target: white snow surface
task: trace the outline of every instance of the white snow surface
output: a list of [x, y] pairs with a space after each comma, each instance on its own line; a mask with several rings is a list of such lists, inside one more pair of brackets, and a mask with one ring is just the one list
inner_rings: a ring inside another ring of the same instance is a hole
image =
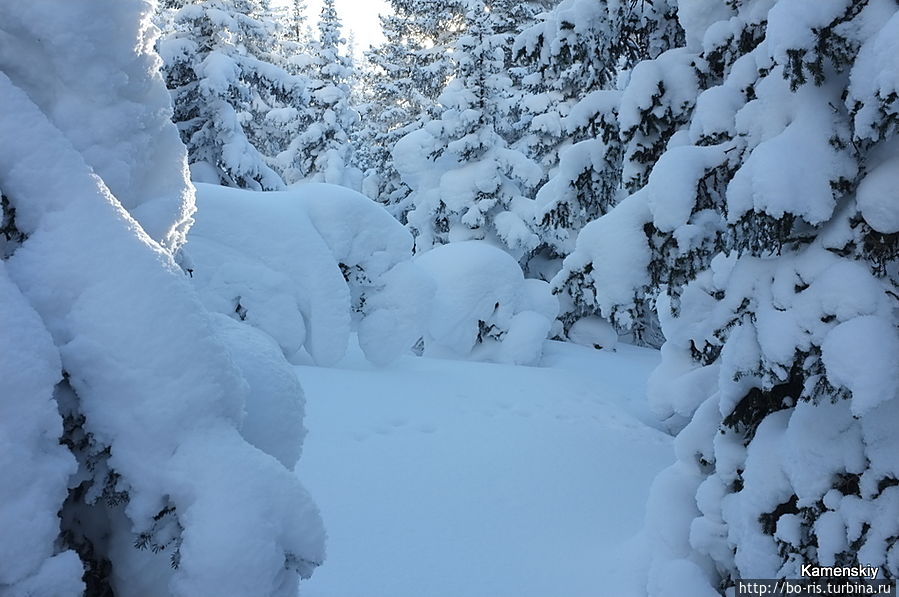
[[512, 594], [516, 597], [638, 595], [647, 571], [638, 568], [649, 548], [633, 536], [641, 526], [646, 495], [654, 476], [673, 460], [671, 437], [640, 421], [651, 421], [644, 400], [644, 380], [659, 358], [657, 351], [620, 345], [617, 352], [598, 351], [568, 343], [547, 342], [537, 368], [406, 356], [386, 368], [372, 367], [352, 344], [348, 356], [333, 368], [303, 366], [296, 368], [307, 395], [307, 423], [310, 430], [298, 472], [319, 502], [329, 535], [329, 559], [302, 588], [304, 597], [493, 597]]

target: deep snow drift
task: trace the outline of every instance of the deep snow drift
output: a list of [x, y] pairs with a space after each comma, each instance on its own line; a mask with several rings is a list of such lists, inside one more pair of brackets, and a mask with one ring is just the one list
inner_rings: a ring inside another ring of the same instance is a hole
[[298, 472], [321, 508], [328, 534], [328, 559], [301, 588], [304, 597], [494, 597], [507, 594], [522, 597], [619, 595], [636, 594], [642, 584], [625, 553], [645, 551], [630, 540], [642, 525], [645, 500], [653, 477], [674, 460], [670, 437], [641, 421], [653, 421], [645, 407], [645, 379], [660, 357], [656, 351], [620, 345], [617, 352], [600, 351], [570, 344], [547, 342], [540, 368], [404, 356], [388, 368], [373, 368], [355, 347], [335, 368], [297, 367], [306, 394], [308, 434]]

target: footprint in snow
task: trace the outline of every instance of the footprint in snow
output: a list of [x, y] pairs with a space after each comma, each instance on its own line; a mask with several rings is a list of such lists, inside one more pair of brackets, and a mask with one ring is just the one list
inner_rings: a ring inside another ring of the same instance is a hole
[[437, 428], [432, 424], [427, 423], [423, 423], [416, 426], [416, 428], [419, 432], [427, 434], [432, 434], [436, 432]]

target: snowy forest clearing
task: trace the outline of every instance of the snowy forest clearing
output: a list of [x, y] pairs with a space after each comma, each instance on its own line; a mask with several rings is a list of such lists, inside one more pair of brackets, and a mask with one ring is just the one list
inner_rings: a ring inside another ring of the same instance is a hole
[[632, 593], [617, 583], [630, 581], [632, 575], [609, 576], [625, 545], [641, 526], [651, 479], [674, 460], [671, 437], [645, 424], [645, 378], [660, 358], [656, 351], [620, 345], [618, 352], [598, 351], [574, 345], [548, 342], [540, 368], [408, 357], [387, 368], [372, 367], [356, 348], [336, 368], [297, 367], [307, 398], [307, 436], [298, 474], [320, 507], [328, 533], [327, 560], [301, 588], [304, 597], [440, 597], [547, 596], [588, 597], [602, 587], [604, 594], [624, 596]]
[[0, 564], [0, 597], [222, 597], [373, 596], [726, 597], [745, 579], [798, 579], [814, 567], [876, 569], [886, 582], [899, 575], [899, 2], [878, 0], [389, 0], [393, 13], [380, 19], [385, 41], [354, 65], [333, 0], [324, 0], [317, 35], [305, 27], [303, 0], [277, 11], [268, 0], [44, 0], [0, 3]]

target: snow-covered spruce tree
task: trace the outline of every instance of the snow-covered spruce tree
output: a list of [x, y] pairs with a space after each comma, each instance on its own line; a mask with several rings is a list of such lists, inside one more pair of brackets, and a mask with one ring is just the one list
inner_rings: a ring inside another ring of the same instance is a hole
[[276, 34], [275, 47], [273, 51], [277, 64], [283, 67], [290, 73], [306, 76], [310, 59], [308, 55], [308, 49], [312, 36], [307, 17], [305, 0], [292, 0], [288, 3], [279, 3], [265, 11], [273, 22]]
[[[696, 76], [682, 68], [666, 76], [663, 70], [648, 72], [641, 60], [655, 58], [683, 40], [683, 33], [668, 2], [601, 2], [566, 0], [516, 39], [516, 52], [531, 73], [523, 80], [533, 93], [524, 103], [530, 111], [530, 134], [521, 139], [528, 152], [544, 166], [550, 177], [536, 195], [535, 221], [541, 243], [528, 265], [532, 275], [551, 278], [559, 271], [562, 259], [573, 251], [575, 239], [585, 224], [608, 212], [622, 198], [622, 173], [632, 169], [635, 161], [648, 168], [657, 156], [641, 150], [647, 138], [663, 144], [682, 124], [692, 105], [670, 91], [691, 87], [688, 83]], [[597, 313], [591, 296], [589, 272], [580, 272], [565, 281], [560, 319], [566, 331], [577, 319]], [[635, 331], [633, 340], [658, 346], [661, 342], [651, 305], [641, 305], [623, 325]], [[677, 53], [663, 55], [659, 60], [677, 65]], [[633, 80], [623, 93], [615, 89], [629, 79]], [[688, 82], [685, 88], [678, 77]], [[665, 76], [671, 80], [666, 89]]]
[[[682, 40], [683, 34], [673, 17], [673, 11], [666, 2], [633, 2], [566, 0], [517, 37], [514, 48], [526, 74], [521, 81], [527, 92], [521, 102], [521, 125], [527, 129], [517, 145], [543, 166], [548, 178], [536, 196], [535, 221], [541, 244], [528, 266], [531, 274], [549, 279], [559, 271], [562, 259], [572, 251], [578, 231], [587, 223], [607, 212], [618, 200], [625, 147], [618, 122], [619, 93], [614, 90], [638, 61], [656, 56]], [[590, 313], [569, 302], [563, 307], [562, 320], [566, 328], [578, 318]]]
[[275, 157], [287, 148], [288, 143], [307, 126], [309, 119], [306, 109], [308, 102], [307, 84], [305, 78], [288, 73], [278, 51], [277, 26], [260, 0], [195, 0], [186, 3], [171, 16], [171, 27], [160, 40], [158, 47], [164, 61], [163, 71], [175, 110], [173, 118], [187, 147], [192, 173], [199, 180], [252, 189], [271, 190], [283, 187], [283, 179], [273, 167]]
[[284, 170], [286, 182], [291, 183], [301, 180], [311, 180], [353, 187], [359, 185], [358, 177], [350, 175], [351, 151], [350, 136], [359, 119], [358, 113], [350, 106], [350, 91], [349, 84], [352, 77], [352, 63], [341, 47], [346, 43], [340, 35], [341, 24], [333, 0], [324, 0], [318, 25], [319, 39], [311, 44], [309, 69], [311, 98], [308, 113], [308, 125], [294, 137], [289, 146], [278, 157], [278, 162]]
[[[663, 53], [653, 60], [642, 61], [635, 66], [618, 102], [618, 144], [609, 134], [609, 118], [604, 118], [607, 143], [604, 148], [595, 143], [587, 146], [603, 157], [600, 161], [573, 149], [569, 150], [572, 167], [579, 165], [573, 158], [590, 159], [587, 163], [615, 167], [610, 171], [604, 169], [589, 178], [601, 183], [620, 167], [623, 189], [645, 197], [643, 191], [651, 172], [665, 149], [683, 140], [705, 75], [705, 62], [701, 57], [685, 48], [674, 48]], [[697, 251], [687, 255], [678, 255], [678, 267], [662, 269], [657, 265], [664, 260], [651, 262], [651, 278], [644, 278], [640, 271], [620, 260], [622, 270], [609, 277], [595, 267], [597, 258], [602, 260], [615, 243], [626, 242], [635, 228], [660, 251], [671, 253], [673, 240], [657, 233], [655, 225], [646, 219], [641, 203], [633, 201], [602, 226], [584, 227], [578, 237], [577, 256], [565, 264], [553, 282], [562, 299], [562, 321], [567, 325], [582, 316], [601, 312], [621, 331], [626, 331], [637, 344], [661, 345], [662, 340], [654, 302], [661, 286], [671, 282], [664, 277], [669, 272], [688, 278], [696, 271], [695, 263], [689, 271], [683, 269], [693, 260]], [[607, 288], [606, 294], [617, 298], [609, 302], [595, 295], [594, 289], [601, 285]], [[595, 202], [601, 211], [618, 204], [618, 198]], [[639, 287], [639, 291], [632, 297], [632, 285]], [[615, 226], [614, 233], [605, 226]], [[571, 239], [568, 235], [560, 235], [564, 239]], [[609, 190], [608, 185], [598, 190]]]
[[393, 166], [390, 150], [398, 139], [418, 126], [417, 115], [422, 113], [410, 109], [414, 93], [409, 86], [408, 67], [403, 62], [409, 53], [398, 43], [391, 43], [394, 34], [386, 27], [386, 17], [381, 16], [382, 25], [387, 42], [366, 52], [366, 57], [359, 74], [361, 84], [358, 89], [359, 97], [357, 105], [360, 115], [360, 125], [355, 129], [354, 144], [354, 165], [363, 173], [362, 192], [385, 205], [397, 220], [405, 223], [405, 206], [403, 200], [409, 192]]
[[416, 249], [421, 252], [437, 244], [473, 239], [492, 239], [503, 246], [517, 259], [523, 259], [536, 245], [536, 236], [530, 226], [530, 192], [543, 176], [540, 168], [521, 153], [510, 148], [496, 130], [501, 111], [502, 89], [508, 86], [509, 80], [504, 67], [504, 53], [499, 44], [503, 37], [495, 34], [495, 25], [488, 5], [474, 2], [466, 13], [466, 28], [456, 45], [454, 57], [458, 64], [456, 76], [438, 98], [444, 110], [440, 117], [400, 140], [393, 149], [394, 161], [405, 182], [413, 191], [412, 202], [414, 206], [406, 218], [416, 237]]
[[[714, 595], [738, 578], [798, 577], [802, 564], [878, 566], [886, 578], [899, 577], [899, 443], [893, 427], [899, 419], [899, 202], [896, 198], [899, 167], [899, 65], [894, 41], [899, 37], [899, 8], [894, 1], [838, 1], [826, 3], [788, 0], [777, 2], [747, 1], [709, 11], [698, 5], [678, 14], [688, 36], [684, 59], [693, 52], [701, 87], [688, 127], [674, 135], [648, 175], [648, 183], [583, 232], [562, 276], [591, 276], [595, 295], [589, 299], [607, 315], [630, 313], [649, 287], [659, 294], [659, 312], [667, 341], [649, 387], [652, 404], [679, 433], [676, 443], [678, 462], [658, 477], [650, 500], [647, 529], [653, 549], [647, 582], [650, 595]], [[649, 70], [665, 66], [657, 62], [635, 68]]]
[[[0, 344], [0, 471], [4, 480], [0, 490], [0, 593], [7, 595], [177, 595], [296, 595], [298, 575], [308, 575], [323, 556], [321, 520], [293, 471], [302, 441], [302, 392], [284, 358], [258, 342], [248, 355], [246, 334], [231, 334], [204, 309], [175, 261], [193, 213], [193, 191], [188, 180], [186, 154], [170, 118], [169, 98], [160, 75], [149, 3], [135, 0], [52, 0], [0, 5], [0, 142], [16, 150], [0, 152], [3, 258], [0, 262]], [[248, 426], [272, 399], [280, 401], [278, 442], [260, 443]]]
[[427, 104], [432, 116], [438, 116], [442, 112], [437, 103], [437, 99], [454, 73], [456, 66], [451, 54], [466, 26], [465, 14], [469, 6], [468, 0], [390, 0], [391, 8], [401, 23], [402, 38], [408, 41], [415, 52], [410, 58], [416, 67], [410, 74], [413, 80], [413, 88], [420, 92], [428, 100]]
[[542, 12], [551, 8], [552, 2], [545, 0], [522, 1], [518, 0], [494, 0], [489, 3], [490, 19], [494, 37], [494, 44], [503, 51], [503, 67], [510, 82], [501, 92], [497, 99], [500, 117], [497, 119], [496, 130], [510, 146], [515, 146], [527, 132], [527, 118], [522, 118], [526, 112], [525, 99], [531, 91], [522, 85], [522, 79], [529, 74], [529, 70], [516, 63], [515, 42], [520, 33], [535, 24]]
[[420, 127], [428, 117], [431, 102], [415, 87], [413, 72], [417, 67], [412, 58], [419, 49], [414, 40], [406, 38], [405, 20], [397, 14], [380, 16], [385, 42], [365, 53], [367, 64], [362, 73], [361, 125], [357, 130], [359, 140], [355, 152], [356, 164], [364, 174], [362, 191], [385, 205], [398, 220], [404, 223], [408, 205], [409, 189], [402, 181], [393, 164], [391, 150], [395, 143], [406, 134]]
[[391, 0], [391, 12], [380, 17], [385, 42], [365, 52], [369, 68], [363, 72], [365, 93], [361, 112], [365, 113], [358, 134], [357, 163], [364, 173], [364, 191], [384, 204], [396, 218], [405, 224], [407, 212], [411, 209], [409, 188], [402, 180], [394, 165], [391, 150], [398, 140], [439, 115], [437, 99], [453, 72], [450, 50], [461, 30], [464, 11], [461, 1]]
[[[605, 2], [566, 0], [516, 37], [513, 48], [526, 74], [522, 79], [523, 91], [527, 92], [520, 103], [519, 125], [527, 131], [517, 141], [517, 147], [541, 164], [550, 180], [539, 190], [534, 218], [541, 244], [529, 267], [538, 275], [551, 277], [558, 268], [541, 262], [560, 258], [570, 253], [573, 236], [585, 223], [601, 214], [588, 186], [594, 181], [590, 157], [602, 158], [604, 145], [597, 146], [601, 153], [579, 151], [580, 160], [567, 160], [565, 166], [559, 171], [559, 154], [575, 143], [602, 144], [602, 139], [617, 140], [616, 102], [608, 102], [609, 94], [596, 94], [592, 92], [613, 88], [619, 61], [612, 49], [621, 37], [618, 25]], [[579, 101], [581, 118], [568, 121], [566, 116]], [[616, 187], [618, 177], [613, 163], [610, 177]]]
[[306, 16], [307, 6], [306, 0], [292, 0], [289, 6], [286, 25], [284, 31], [284, 37], [298, 44], [303, 42], [306, 34], [307, 20]]
[[[0, 339], [3, 349], [0, 359], [0, 441], [4, 445], [0, 457], [0, 472], [4, 480], [0, 490], [0, 524], [6, 530], [0, 538], [0, 592], [14, 594], [39, 594], [54, 591], [57, 595], [73, 597], [82, 594], [84, 569], [72, 545], [58, 545], [61, 529], [58, 513], [66, 499], [69, 479], [78, 468], [74, 458], [59, 441], [63, 433], [62, 420], [53, 397], [62, 369], [58, 350], [40, 317], [9, 275], [6, 260], [28, 239], [16, 224], [15, 209], [7, 196], [0, 190], [0, 258]], [[0, 86], [6, 86], [6, 76], [0, 72]], [[0, 60], [11, 57], [0, 53]]]
[[[622, 164], [622, 155], [617, 117], [617, 111], [620, 92], [600, 90], [586, 94], [583, 99], [569, 108], [566, 116], [559, 118], [555, 115], [549, 117], [559, 124], [559, 130], [568, 140], [558, 146], [559, 160], [550, 172], [550, 177], [537, 191], [534, 218], [540, 243], [529, 266], [530, 270], [550, 279], [561, 268], [561, 259], [571, 253], [578, 233], [583, 226], [607, 212], [619, 201]], [[564, 315], [573, 315], [573, 310], [566, 308]], [[567, 325], [572, 321], [562, 321]]]

